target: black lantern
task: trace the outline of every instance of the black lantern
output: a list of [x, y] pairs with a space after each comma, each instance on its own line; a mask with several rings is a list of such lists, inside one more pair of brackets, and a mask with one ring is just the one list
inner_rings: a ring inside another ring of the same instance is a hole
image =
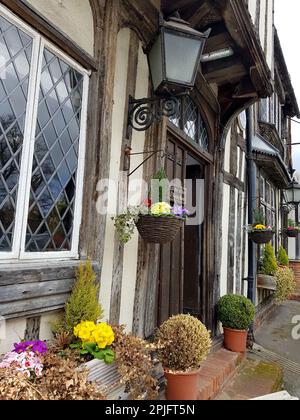
[[177, 17], [172, 17], [166, 21], [161, 17], [160, 22], [159, 33], [151, 47], [147, 52], [150, 71], [154, 92], [158, 95], [166, 93], [183, 93], [193, 88], [194, 86], [202, 55], [205, 43], [211, 31], [209, 30], [203, 33], [191, 28], [189, 23]]
[[159, 30], [153, 41], [145, 51], [148, 57], [148, 61], [154, 92], [156, 96], [151, 98], [137, 99], [130, 97], [129, 102], [129, 111], [128, 126], [140, 131], [146, 130], [156, 121], [160, 121], [164, 116], [169, 117], [173, 117], [179, 112], [181, 96], [186, 94], [194, 87], [205, 43], [211, 31], [210, 29], [204, 33], [198, 31], [192, 28], [189, 23], [181, 19], [177, 13], [176, 17], [172, 17], [166, 21], [160, 15], [159, 26]]
[[288, 188], [284, 191], [285, 197], [287, 204], [298, 205], [300, 204], [300, 184], [295, 181], [293, 182], [292, 182]]

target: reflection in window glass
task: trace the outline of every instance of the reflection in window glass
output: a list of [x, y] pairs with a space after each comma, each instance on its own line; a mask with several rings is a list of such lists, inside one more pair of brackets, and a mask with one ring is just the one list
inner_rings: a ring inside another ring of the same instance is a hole
[[209, 150], [209, 139], [207, 130], [205, 124], [196, 104], [194, 102], [189, 96], [184, 96], [186, 97], [182, 98], [180, 110], [177, 115], [170, 118], [170, 122], [171, 122], [179, 128], [194, 142], [203, 149], [207, 151]]
[[71, 248], [77, 171], [83, 84], [83, 76], [46, 49], [44, 53], [39, 102], [37, 127], [36, 134], [28, 221], [25, 251], [30, 252], [69, 251]]
[[13, 237], [15, 226], [15, 220], [17, 200], [18, 185], [20, 174], [20, 167], [24, 136], [26, 109], [28, 94], [28, 83], [30, 71], [32, 48], [32, 39], [22, 31], [2, 17], [0, 17], [0, 49], [1, 53], [0, 68], [0, 252], [8, 252], [12, 250]]

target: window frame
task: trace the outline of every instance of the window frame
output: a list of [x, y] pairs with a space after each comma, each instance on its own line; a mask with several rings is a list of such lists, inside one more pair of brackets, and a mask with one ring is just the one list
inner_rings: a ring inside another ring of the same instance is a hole
[[[26, 113], [22, 151], [22, 155], [20, 163], [20, 173], [16, 205], [15, 220], [13, 235], [12, 250], [8, 251], [0, 252], [0, 263], [7, 262], [16, 261], [20, 262], [28, 260], [34, 261], [47, 260], [58, 260], [79, 259], [79, 244], [80, 228], [82, 217], [82, 204], [84, 181], [84, 174], [86, 145], [89, 80], [91, 73], [38, 33], [36, 30], [25, 23], [18, 17], [4, 6], [0, 5], [0, 10], [1, 16], [17, 27], [33, 39], [28, 89]], [[83, 88], [78, 155], [74, 209], [73, 226], [71, 245], [71, 251], [29, 252], [25, 252], [31, 182], [32, 169], [34, 153], [40, 87], [43, 57], [45, 47], [68, 65], [83, 75]]]

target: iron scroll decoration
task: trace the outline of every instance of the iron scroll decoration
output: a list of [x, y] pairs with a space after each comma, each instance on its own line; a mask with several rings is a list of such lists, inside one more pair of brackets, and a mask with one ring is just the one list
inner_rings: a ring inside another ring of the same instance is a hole
[[181, 99], [182, 95], [178, 95], [176, 96], [168, 96], [164, 98], [146, 98], [137, 100], [130, 96], [129, 103], [129, 111], [128, 120], [129, 126], [138, 131], [145, 131], [155, 122], [160, 122], [164, 116], [170, 118], [178, 114], [181, 104]]

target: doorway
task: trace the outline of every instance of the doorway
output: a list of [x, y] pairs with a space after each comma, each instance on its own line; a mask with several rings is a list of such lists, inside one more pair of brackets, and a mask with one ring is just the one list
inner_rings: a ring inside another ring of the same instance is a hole
[[194, 153], [193, 154], [187, 146], [174, 136], [168, 134], [166, 172], [169, 180], [178, 179], [186, 186], [188, 181], [190, 187], [185, 189], [183, 204], [187, 206], [191, 213], [190, 221], [181, 229], [173, 243], [161, 246], [159, 274], [158, 300], [157, 321], [158, 326], [171, 316], [183, 313], [188, 313], [202, 320], [204, 319], [205, 307], [206, 302], [203, 293], [205, 282], [205, 272], [204, 267], [205, 249], [203, 245], [204, 237], [204, 224], [200, 216], [201, 223], [197, 223], [198, 216], [203, 213], [205, 219], [202, 196], [199, 192], [200, 185], [204, 188], [206, 163]]

